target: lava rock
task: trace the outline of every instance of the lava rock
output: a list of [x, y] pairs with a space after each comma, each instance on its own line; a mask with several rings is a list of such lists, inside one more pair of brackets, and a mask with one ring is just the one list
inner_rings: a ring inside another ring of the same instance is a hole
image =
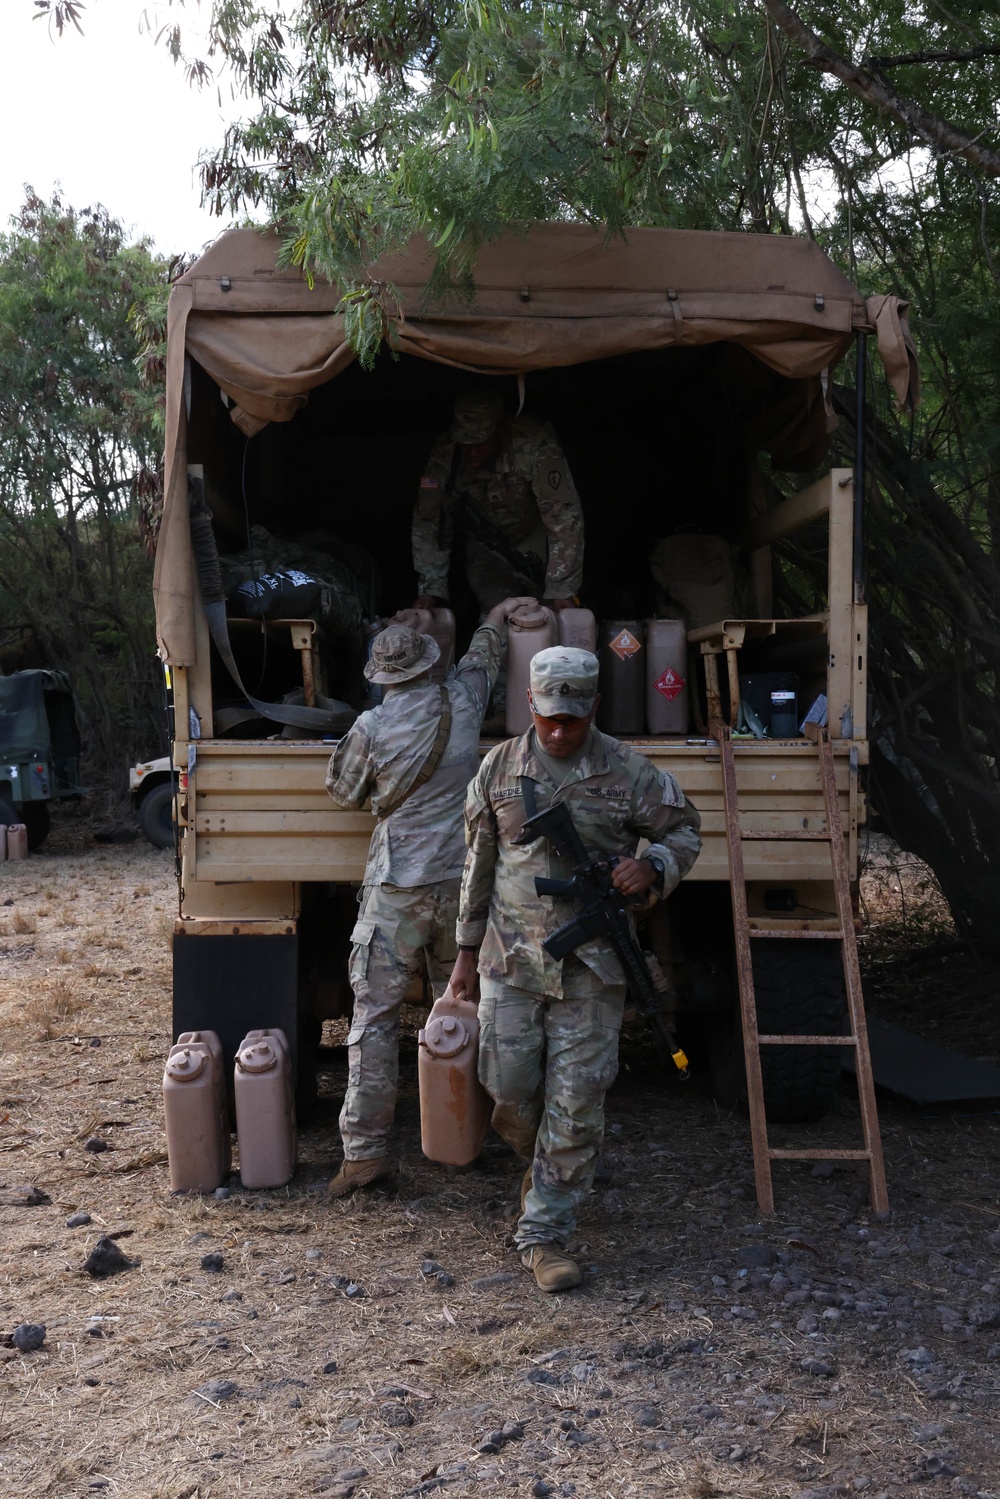
[[221, 1186], [215, 1189], [214, 1197], [219, 1200], [224, 1200], [229, 1198], [231, 1194], [230, 1189], [225, 1186]]
[[89, 1044], [90, 1047], [95, 1049], [101, 1047], [102, 1043], [102, 1038], [95, 1036], [90, 1039]]
[[513, 1282], [515, 1278], [511, 1272], [499, 1272], [491, 1275], [474, 1279], [471, 1283], [472, 1288], [476, 1290], [484, 1290], [507, 1285]]
[[46, 1336], [46, 1326], [42, 1324], [21, 1323], [14, 1331], [11, 1337], [11, 1343], [19, 1352], [28, 1353], [36, 1351], [42, 1347]]
[[105, 1152], [112, 1148], [109, 1142], [99, 1137], [92, 1137], [86, 1142], [84, 1147], [85, 1151], [96, 1154]]
[[560, 1383], [559, 1376], [546, 1369], [539, 1368], [535, 1368], [528, 1371], [525, 1376], [526, 1381], [530, 1383], [553, 1386]]
[[384, 1423], [391, 1428], [402, 1428], [412, 1426], [415, 1422], [415, 1417], [408, 1407], [402, 1404], [391, 1404], [382, 1408], [380, 1414]]
[[532, 1486], [531, 1493], [534, 1499], [548, 1499], [552, 1495], [554, 1491], [551, 1485], [539, 1477]]
[[210, 1273], [221, 1273], [224, 1267], [224, 1262], [223, 1255], [218, 1252], [212, 1252], [203, 1256], [201, 1260], [201, 1268]]
[[335, 1374], [338, 1370], [338, 1364], [336, 1360], [329, 1360], [323, 1367], [322, 1373], [327, 1374]]
[[66, 1221], [66, 1227], [69, 1229], [74, 1229], [88, 1225], [92, 1222], [92, 1217], [88, 1212], [82, 1211], [70, 1216]]
[[804, 1358], [799, 1365], [803, 1372], [817, 1377], [830, 1378], [836, 1373], [834, 1366], [818, 1358]]
[[243, 1300], [243, 1293], [234, 1289], [227, 1292], [222, 1298], [223, 1302], [239, 1302]]
[[95, 1278], [105, 1278], [137, 1267], [139, 1262], [126, 1256], [114, 1241], [106, 1235], [102, 1235], [83, 1264], [82, 1270]]
[[209, 1381], [193, 1392], [193, 1398], [216, 1404], [224, 1403], [238, 1393], [238, 1385], [233, 1381], [222, 1377], [218, 1377]]
[[736, 1262], [738, 1268], [768, 1268], [774, 1265], [776, 1261], [776, 1252], [770, 1245], [762, 1244], [754, 1244], [740, 1247], [737, 1251]]

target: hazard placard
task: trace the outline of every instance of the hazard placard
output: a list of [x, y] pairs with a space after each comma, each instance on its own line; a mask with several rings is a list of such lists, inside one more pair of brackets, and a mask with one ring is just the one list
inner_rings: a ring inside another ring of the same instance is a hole
[[642, 648], [642, 644], [627, 628], [623, 628], [609, 643], [609, 647], [624, 661], [636, 654]]
[[686, 681], [672, 667], [668, 667], [654, 684], [655, 688], [666, 700], [673, 702], [686, 687]]

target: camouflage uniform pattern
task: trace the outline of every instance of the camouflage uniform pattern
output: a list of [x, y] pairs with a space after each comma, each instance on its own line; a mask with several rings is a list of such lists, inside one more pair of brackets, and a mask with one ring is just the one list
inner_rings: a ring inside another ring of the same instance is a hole
[[[580, 501], [567, 463], [551, 425], [529, 418], [516, 418], [500, 423], [500, 450], [489, 464], [476, 471], [459, 459], [452, 479], [455, 444], [449, 431], [435, 443], [421, 483], [412, 529], [413, 562], [419, 576], [419, 593], [448, 598], [448, 571], [455, 530], [455, 497], [446, 492], [450, 480], [453, 489], [518, 551], [534, 551], [546, 564], [544, 598], [565, 598], [579, 593], [582, 578], [584, 530]], [[511, 567], [510, 562], [478, 541], [469, 530], [466, 535], [466, 567], [471, 585], [484, 611], [511, 594], [536, 591], [538, 585]]]
[[[479, 742], [482, 719], [503, 658], [501, 635], [491, 626], [481, 625], [446, 684], [452, 713], [452, 726], [446, 747], [434, 774], [393, 812], [375, 824], [365, 876], [365, 886], [386, 883], [409, 888], [460, 876], [466, 858], [462, 809], [466, 790], [479, 765]], [[383, 801], [390, 802], [399, 787], [412, 783], [435, 741], [440, 718], [440, 689], [425, 676], [386, 689], [383, 704], [360, 715], [331, 756], [326, 779], [327, 790], [338, 808], [361, 808], [369, 797], [376, 817]]]
[[610, 944], [600, 939], [584, 944], [562, 963], [550, 959], [542, 941], [576, 914], [571, 900], [535, 895], [534, 877], [568, 878], [570, 871], [541, 838], [522, 848], [513, 844], [526, 816], [519, 779], [525, 775], [534, 782], [538, 811], [558, 800], [567, 804], [585, 846], [603, 855], [634, 856], [639, 838], [650, 840], [648, 852], [664, 866], [662, 895], [669, 894], [693, 865], [701, 847], [699, 815], [671, 776], [659, 773], [647, 758], [591, 728], [581, 763], [558, 786], [534, 751], [534, 730], [489, 752], [470, 788], [466, 802], [466, 835], [470, 846], [462, 883], [457, 942], [480, 947], [481, 1003], [480, 1078], [495, 1101], [494, 1128], [521, 1154], [532, 1158], [532, 1185], [515, 1235], [520, 1249], [539, 1243], [564, 1244], [575, 1227], [576, 1211], [590, 1189], [603, 1130], [605, 1093], [617, 1073], [618, 1038], [625, 995], [624, 974]]
[[455, 959], [454, 933], [460, 883], [456, 878], [403, 889], [389, 885], [365, 886], [352, 941], [349, 975], [354, 995], [354, 1012], [348, 1038], [348, 1082], [339, 1122], [345, 1158], [357, 1161], [385, 1156], [397, 1095], [400, 1016], [403, 997], [411, 978], [427, 968], [435, 999], [443, 992]]
[[[564, 1244], [576, 1226], [576, 1213], [590, 1191], [604, 1129], [604, 1098], [618, 1072], [618, 1045], [625, 1000], [625, 985], [600, 985], [598, 990], [579, 998], [552, 999], [484, 978], [480, 1003], [480, 1079], [496, 1102], [492, 1117], [493, 1127], [519, 1155], [532, 1163], [532, 1182], [515, 1235], [519, 1249], [542, 1243]], [[594, 990], [593, 974], [569, 957], [564, 966], [581, 970], [579, 988]]]
[[[399, 1016], [403, 993], [425, 958], [436, 997], [444, 989], [455, 954], [455, 920], [465, 849], [462, 808], [465, 791], [478, 766], [481, 721], [502, 659], [501, 637], [493, 626], [481, 626], [446, 684], [453, 717], [449, 740], [434, 775], [374, 828], [357, 924], [353, 931], [349, 974], [356, 1002], [348, 1041], [350, 1073], [340, 1122], [346, 1159], [369, 1159], [384, 1155], [397, 1092]], [[374, 812], [402, 785], [411, 783], [435, 740], [441, 709], [440, 687], [420, 677], [387, 689], [382, 705], [361, 715], [330, 758], [326, 784], [334, 803], [341, 808], [361, 808], [370, 795]]]
[[[465, 812], [468, 855], [463, 876], [458, 943], [473, 946], [481, 943], [479, 974], [532, 992], [558, 998], [563, 994], [563, 965], [550, 958], [540, 944], [576, 914], [571, 900], [535, 895], [535, 875], [566, 879], [573, 872], [542, 839], [520, 848], [513, 844], [525, 818], [519, 778], [528, 777], [535, 782], [537, 808], [541, 812], [554, 799], [567, 804], [584, 845], [602, 855], [634, 856], [639, 838], [650, 840], [646, 852], [664, 865], [663, 894], [669, 894], [692, 867], [701, 848], [699, 815], [670, 774], [661, 774], [647, 758], [592, 727], [579, 765], [558, 788], [534, 750], [534, 730], [496, 746], [485, 758], [467, 793]], [[602, 984], [625, 982], [620, 963], [607, 941], [595, 940], [578, 947], [577, 956]]]

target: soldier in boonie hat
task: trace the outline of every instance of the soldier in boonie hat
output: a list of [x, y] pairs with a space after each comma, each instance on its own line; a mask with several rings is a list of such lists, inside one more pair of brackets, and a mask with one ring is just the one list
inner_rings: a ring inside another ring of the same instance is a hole
[[558, 646], [541, 650], [531, 660], [529, 674], [531, 701], [534, 712], [543, 718], [565, 715], [581, 718], [588, 716], [593, 710], [598, 687], [599, 661], [593, 653], [576, 647]]
[[450, 441], [462, 445], [475, 445], [488, 441], [495, 433], [504, 415], [504, 406], [502, 396], [498, 390], [482, 389], [478, 388], [459, 393], [453, 404], [453, 420], [449, 435]]
[[390, 625], [377, 635], [373, 643], [370, 656], [364, 668], [364, 675], [370, 681], [388, 686], [401, 684], [430, 670], [440, 658], [440, 649], [434, 638], [419, 633], [408, 626]]

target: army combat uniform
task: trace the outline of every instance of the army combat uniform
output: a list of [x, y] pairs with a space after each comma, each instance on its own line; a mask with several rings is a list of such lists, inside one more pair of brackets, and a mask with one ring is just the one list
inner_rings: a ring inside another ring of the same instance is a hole
[[[422, 674], [394, 685], [390, 672], [373, 678], [388, 683], [382, 705], [362, 714], [336, 749], [329, 763], [326, 786], [337, 807], [359, 809], [370, 795], [375, 822], [348, 971], [354, 995], [354, 1014], [348, 1038], [349, 1075], [340, 1124], [346, 1161], [384, 1158], [396, 1101], [400, 1008], [406, 987], [425, 959], [436, 996], [443, 992], [455, 954], [454, 935], [460, 879], [465, 855], [462, 810], [465, 791], [478, 766], [480, 726], [501, 661], [501, 636], [491, 625], [482, 625], [443, 689], [428, 679], [426, 670], [438, 656], [436, 642], [403, 627], [394, 627], [397, 635], [424, 642], [430, 658], [416, 664]], [[386, 816], [402, 789], [412, 785], [434, 743], [441, 722], [443, 691], [452, 717], [447, 741], [433, 774]]]
[[419, 577], [419, 593], [447, 599], [450, 556], [457, 529], [463, 534], [465, 563], [469, 583], [484, 613], [512, 593], [555, 599], [570, 598], [580, 591], [583, 563], [584, 529], [580, 501], [565, 458], [550, 425], [530, 418], [503, 419], [498, 425], [499, 451], [479, 470], [467, 463], [451, 431], [436, 441], [421, 482], [412, 528], [413, 563]]
[[468, 847], [456, 939], [463, 947], [479, 945], [481, 1051], [479, 1076], [495, 1101], [494, 1126], [520, 1155], [533, 1159], [531, 1181], [515, 1236], [519, 1248], [564, 1244], [575, 1227], [577, 1209], [590, 1190], [603, 1130], [604, 1093], [616, 1077], [625, 988], [622, 966], [607, 940], [586, 942], [562, 962], [550, 959], [541, 942], [576, 915], [572, 901], [535, 894], [534, 877], [569, 878], [571, 871], [542, 838], [522, 847], [514, 843], [526, 816], [521, 779], [530, 778], [539, 812], [556, 800], [567, 804], [584, 845], [603, 856], [634, 856], [639, 838], [651, 841], [644, 853], [662, 869], [662, 894], [667, 895], [690, 869], [700, 851], [699, 817], [672, 776], [658, 772], [648, 759], [591, 727], [580, 759], [560, 782], [540, 755], [534, 729], [491, 750], [468, 791], [465, 816]]

